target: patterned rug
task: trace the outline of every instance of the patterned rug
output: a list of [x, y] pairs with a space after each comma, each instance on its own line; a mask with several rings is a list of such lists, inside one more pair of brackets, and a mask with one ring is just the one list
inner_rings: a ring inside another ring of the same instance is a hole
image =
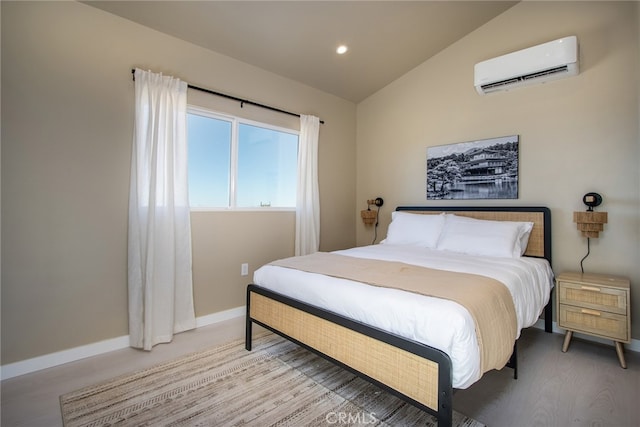
[[[266, 334], [254, 339], [252, 352], [245, 351], [243, 341], [236, 341], [219, 347], [189, 355], [173, 361], [60, 396], [63, 421], [66, 427], [85, 426], [314, 426], [437, 426], [434, 418], [373, 385], [302, 348], [273, 334]], [[481, 423], [455, 412], [453, 426], [483, 427]]]

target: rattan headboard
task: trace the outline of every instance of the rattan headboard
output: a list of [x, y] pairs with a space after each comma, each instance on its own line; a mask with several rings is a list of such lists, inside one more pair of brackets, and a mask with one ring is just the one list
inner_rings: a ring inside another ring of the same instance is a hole
[[395, 209], [401, 211], [406, 211], [423, 214], [436, 214], [444, 212], [480, 219], [503, 221], [529, 221], [534, 223], [525, 254], [526, 256], [541, 257], [546, 258], [551, 264], [551, 217], [550, 210], [545, 207], [467, 207], [417, 206], [400, 206]]

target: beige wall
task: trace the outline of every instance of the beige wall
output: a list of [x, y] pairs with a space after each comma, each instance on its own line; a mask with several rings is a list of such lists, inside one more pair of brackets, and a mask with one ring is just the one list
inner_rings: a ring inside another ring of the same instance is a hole
[[[346, 248], [355, 244], [355, 104], [138, 25], [77, 2], [2, 2], [2, 347], [2, 365], [127, 334], [126, 262], [128, 189], [133, 118], [133, 87], [131, 68], [139, 67], [176, 76], [195, 84], [300, 113], [317, 115], [326, 122], [320, 129], [321, 250]], [[276, 258], [293, 255], [294, 214], [290, 212], [193, 212], [194, 290], [197, 317], [244, 305], [244, 289], [251, 277], [240, 277], [240, 264], [248, 261], [251, 274], [258, 265]], [[189, 91], [189, 103], [219, 108], [284, 125], [297, 125], [297, 120], [275, 113], [239, 106]]]
[[[551, 208], [553, 228], [553, 267], [556, 272], [580, 269], [580, 260], [587, 252], [586, 242], [572, 222], [572, 211], [583, 210], [582, 195], [591, 190], [599, 193], [605, 198], [601, 209], [609, 212], [609, 221], [599, 239], [591, 239], [591, 254], [585, 261], [585, 271], [620, 274], [632, 279], [632, 299], [633, 337], [640, 337], [640, 162], [638, 87], [640, 73], [637, 2], [522, 2], [504, 13], [358, 105], [357, 124], [357, 211], [363, 208], [366, 199], [378, 196], [385, 198], [380, 230], [381, 238], [385, 236], [391, 210], [397, 205], [410, 204], [438, 205], [437, 201], [425, 201], [426, 147], [514, 134], [520, 135], [520, 191], [518, 200], [468, 201], [472, 205], [545, 205]], [[479, 61], [572, 34], [579, 39], [581, 74], [575, 77], [538, 86], [479, 97], [473, 86], [473, 65]], [[357, 227], [357, 241], [361, 246], [371, 241], [372, 232], [359, 223]], [[460, 202], [444, 202], [448, 205], [465, 204]]]

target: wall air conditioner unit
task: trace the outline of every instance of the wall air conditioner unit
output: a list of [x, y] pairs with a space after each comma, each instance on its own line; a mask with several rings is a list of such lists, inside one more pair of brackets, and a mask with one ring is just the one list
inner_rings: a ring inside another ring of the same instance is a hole
[[579, 71], [578, 60], [578, 45], [576, 36], [570, 36], [514, 52], [478, 63], [474, 68], [474, 83], [478, 94], [484, 94], [516, 88], [549, 81], [571, 76], [577, 75]]

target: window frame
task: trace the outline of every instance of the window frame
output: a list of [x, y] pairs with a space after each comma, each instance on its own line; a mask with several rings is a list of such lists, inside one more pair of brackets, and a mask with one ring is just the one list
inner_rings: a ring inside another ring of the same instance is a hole
[[[190, 211], [195, 212], [280, 212], [296, 212], [296, 206], [290, 207], [255, 206], [253, 207], [237, 207], [237, 200], [238, 165], [239, 137], [239, 128], [241, 124], [252, 126], [295, 135], [298, 139], [298, 145], [297, 149], [299, 153], [299, 143], [300, 131], [298, 130], [270, 124], [237, 116], [194, 105], [187, 104], [187, 114], [193, 114], [214, 119], [231, 122], [231, 136], [229, 182], [229, 206], [225, 207], [199, 207], [189, 206]], [[187, 134], [187, 144], [189, 139]]]

